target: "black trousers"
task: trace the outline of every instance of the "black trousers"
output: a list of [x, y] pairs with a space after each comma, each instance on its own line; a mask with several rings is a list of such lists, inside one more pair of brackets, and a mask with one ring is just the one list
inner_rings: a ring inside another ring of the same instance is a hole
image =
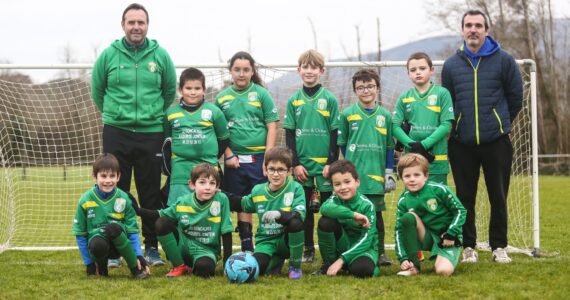
[[448, 143], [448, 153], [458, 197], [467, 211], [466, 221], [463, 227], [464, 247], [475, 247], [477, 238], [475, 219], [475, 205], [480, 169], [482, 167], [490, 203], [489, 243], [492, 249], [507, 247], [507, 228], [508, 224], [507, 207], [507, 198], [510, 180], [513, 150], [509, 136], [506, 135], [490, 143], [474, 146], [467, 146], [451, 138]]
[[[121, 176], [117, 186], [124, 191], [130, 191], [132, 174], [134, 170], [134, 176], [138, 197], [141, 207], [156, 210], [162, 208], [160, 187], [161, 179], [161, 150], [163, 139], [163, 133], [147, 133], [131, 132], [108, 125], [104, 125], [103, 132], [103, 151], [115, 155], [120, 163]], [[145, 247], [157, 247], [158, 243], [156, 235], [154, 221], [142, 217], [142, 230]]]

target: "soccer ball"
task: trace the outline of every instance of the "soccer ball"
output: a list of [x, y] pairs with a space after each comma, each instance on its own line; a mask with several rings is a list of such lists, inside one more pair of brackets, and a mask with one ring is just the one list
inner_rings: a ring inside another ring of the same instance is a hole
[[225, 264], [224, 272], [228, 279], [232, 283], [248, 283], [252, 282], [256, 280], [259, 274], [259, 267], [257, 261], [251, 252], [239, 252], [234, 254], [229, 257]]

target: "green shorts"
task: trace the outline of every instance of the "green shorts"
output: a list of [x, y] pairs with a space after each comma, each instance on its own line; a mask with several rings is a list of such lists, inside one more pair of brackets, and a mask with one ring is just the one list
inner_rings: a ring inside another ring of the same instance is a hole
[[181, 236], [179, 246], [182, 256], [185, 262], [192, 261], [192, 268], [194, 268], [194, 265], [197, 260], [202, 257], [207, 257], [211, 259], [217, 264], [218, 255], [211, 249], [207, 247], [201, 243]]
[[302, 186], [311, 188], [315, 188], [315, 186], [317, 190], [321, 192], [332, 192], [332, 185], [330, 179], [331, 178], [325, 178], [324, 176], [320, 175], [317, 175], [313, 176], [309, 176], [307, 181], [305, 182], [299, 182]]
[[447, 174], [429, 174], [429, 176], [428, 180], [436, 183], [443, 184], [447, 185]]
[[172, 206], [176, 201], [179, 197], [183, 196], [192, 192], [188, 184], [170, 184], [170, 188], [168, 197], [167, 206]]
[[[336, 246], [338, 257], [356, 245], [351, 245], [347, 234], [343, 228], [340, 238], [336, 242]], [[356, 257], [350, 261], [347, 261], [346, 267], [349, 267], [354, 261], [360, 257], [365, 256], [371, 259], [376, 266], [378, 262], [378, 256], [379, 256], [377, 247], [373, 248]]]
[[288, 244], [285, 238], [287, 234], [283, 234], [282, 236], [256, 243], [254, 253], [263, 253], [268, 255], [271, 257], [276, 255], [282, 258], [289, 258], [290, 252]]
[[374, 194], [365, 194], [365, 196], [369, 198], [370, 202], [371, 200], [373, 204], [374, 202], [376, 212], [379, 212], [386, 211], [386, 207], [384, 197], [384, 195]]
[[429, 260], [436, 260], [437, 256], [441, 256], [445, 258], [451, 262], [454, 268], [457, 266], [461, 252], [461, 247], [439, 247], [439, 243], [441, 242], [441, 238], [436, 234], [433, 233], [426, 229], [426, 234], [424, 237], [424, 242], [422, 246], [422, 250], [430, 251], [430, 255]]

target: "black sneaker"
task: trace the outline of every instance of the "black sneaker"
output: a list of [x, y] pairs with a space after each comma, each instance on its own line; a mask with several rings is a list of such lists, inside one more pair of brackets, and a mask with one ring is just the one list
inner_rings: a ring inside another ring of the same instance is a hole
[[314, 248], [308, 248], [310, 249], [305, 249], [302, 258], [302, 262], [305, 263], [313, 263], [315, 258], [315, 252]]
[[381, 266], [390, 266], [392, 263], [390, 259], [389, 259], [385, 253], [382, 253], [379, 257], [378, 261], [378, 265]]
[[138, 267], [135, 267], [131, 269], [131, 272], [134, 278], [137, 279], [145, 279], [149, 277], [150, 275], [147, 271], [143, 269], [144, 270], [139, 270]]
[[98, 272], [99, 276], [107, 277], [108, 275], [108, 265], [105, 263], [101, 263], [103, 264], [97, 264]]
[[328, 264], [323, 264], [321, 267], [312, 273], [310, 274], [313, 275], [326, 275], [329, 267], [331, 266]]

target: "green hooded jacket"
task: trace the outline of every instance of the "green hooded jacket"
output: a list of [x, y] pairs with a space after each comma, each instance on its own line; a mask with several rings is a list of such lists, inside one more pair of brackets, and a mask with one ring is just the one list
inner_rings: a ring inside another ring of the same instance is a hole
[[103, 124], [134, 132], [163, 132], [163, 114], [173, 101], [176, 95], [176, 73], [174, 65], [168, 54], [155, 40], [145, 39], [145, 43], [139, 47], [130, 46], [124, 38], [115, 41], [99, 56], [94, 66], [92, 74], [92, 97], [95, 104], [102, 113]]

